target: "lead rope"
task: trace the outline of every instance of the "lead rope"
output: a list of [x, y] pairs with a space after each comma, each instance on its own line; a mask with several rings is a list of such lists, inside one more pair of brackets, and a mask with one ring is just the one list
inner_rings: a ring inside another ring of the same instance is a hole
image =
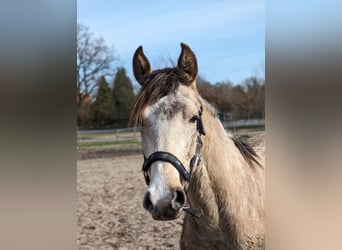
[[198, 220], [202, 214], [201, 211], [195, 210], [190, 207], [190, 206], [187, 206], [183, 207], [183, 210], [188, 213], [197, 218]]

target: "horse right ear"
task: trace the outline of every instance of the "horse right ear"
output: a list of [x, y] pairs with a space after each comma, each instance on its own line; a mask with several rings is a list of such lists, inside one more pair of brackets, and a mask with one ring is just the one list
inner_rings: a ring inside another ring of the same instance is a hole
[[180, 72], [180, 76], [183, 81], [184, 84], [189, 85], [193, 83], [196, 79], [198, 72], [197, 60], [195, 55], [194, 53], [189, 46], [183, 43], [181, 43], [181, 47], [182, 49], [181, 54], [178, 60], [178, 68]]
[[141, 46], [139, 46], [135, 52], [134, 54], [133, 61], [133, 69], [134, 75], [136, 79], [140, 84], [141, 85], [143, 85], [145, 80], [152, 72], [151, 66], [149, 61], [143, 52], [143, 47]]

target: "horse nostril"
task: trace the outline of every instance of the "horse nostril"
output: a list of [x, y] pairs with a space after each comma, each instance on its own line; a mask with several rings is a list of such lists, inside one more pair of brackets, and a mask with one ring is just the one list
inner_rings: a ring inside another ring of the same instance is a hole
[[173, 197], [171, 203], [171, 205], [174, 210], [178, 210], [182, 208], [185, 204], [185, 199], [186, 199], [184, 191], [181, 189], [177, 189], [177, 190], [173, 192]]
[[153, 205], [150, 199], [151, 194], [149, 193], [151, 192], [147, 192], [144, 198], [143, 205], [144, 208], [151, 212], [153, 211]]

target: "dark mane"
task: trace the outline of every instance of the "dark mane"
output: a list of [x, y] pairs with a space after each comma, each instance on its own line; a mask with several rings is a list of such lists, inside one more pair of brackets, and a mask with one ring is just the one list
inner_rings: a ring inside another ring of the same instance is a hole
[[131, 116], [131, 121], [136, 125], [142, 125], [143, 115], [144, 110], [147, 106], [151, 106], [164, 96], [175, 93], [178, 88], [180, 80], [179, 75], [177, 68], [167, 68], [165, 69], [153, 71], [151, 75], [146, 79], [139, 92], [135, 100], [132, 111]]
[[261, 167], [262, 167], [261, 165], [256, 158], [258, 157], [255, 151], [246, 141], [239, 137], [233, 136], [232, 138], [236, 147], [237, 147], [244, 158], [251, 167], [253, 166], [253, 163], [255, 163]]

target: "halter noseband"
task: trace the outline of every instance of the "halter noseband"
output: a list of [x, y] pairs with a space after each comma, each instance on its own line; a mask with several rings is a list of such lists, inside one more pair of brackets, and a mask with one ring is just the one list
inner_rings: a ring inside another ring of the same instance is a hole
[[[163, 161], [172, 164], [183, 178], [185, 181], [190, 182], [192, 173], [195, 166], [199, 165], [200, 159], [200, 152], [202, 145], [202, 141], [201, 136], [206, 134], [204, 128], [202, 118], [202, 114], [203, 110], [202, 105], [199, 110], [197, 120], [196, 118], [197, 124], [197, 129], [198, 133], [195, 153], [189, 163], [190, 169], [188, 172], [182, 163], [176, 156], [171, 153], [162, 151], [157, 151], [152, 153], [147, 159], [144, 154], [144, 161], [142, 169], [146, 184], [149, 185], [150, 179], [148, 172], [152, 164], [157, 161]], [[189, 207], [184, 210], [195, 216], [199, 217], [198, 213], [197, 213]]]

